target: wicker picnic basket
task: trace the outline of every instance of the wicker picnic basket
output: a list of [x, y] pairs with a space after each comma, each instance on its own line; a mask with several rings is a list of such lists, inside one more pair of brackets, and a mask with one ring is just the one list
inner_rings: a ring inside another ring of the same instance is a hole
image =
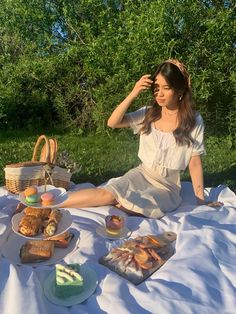
[[[45, 135], [41, 135], [38, 139], [35, 145], [33, 152], [32, 160], [27, 162], [22, 162], [14, 164], [10, 164], [6, 165], [4, 169], [5, 173], [5, 181], [7, 190], [14, 194], [18, 194], [23, 191], [28, 187], [32, 185], [40, 186], [45, 184], [45, 180], [49, 182], [46, 184], [51, 184], [56, 187], [60, 187], [64, 188], [68, 190], [70, 184], [71, 174], [67, 169], [60, 167], [56, 165], [56, 157], [58, 148], [56, 139], [52, 138], [48, 139]], [[40, 152], [41, 143], [45, 142]], [[39, 162], [38, 160], [39, 151], [40, 153]], [[50, 172], [47, 170], [50, 169]]]

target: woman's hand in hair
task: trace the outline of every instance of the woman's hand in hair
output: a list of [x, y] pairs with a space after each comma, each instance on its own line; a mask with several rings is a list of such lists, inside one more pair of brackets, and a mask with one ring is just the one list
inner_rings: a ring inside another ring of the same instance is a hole
[[151, 75], [149, 74], [145, 74], [147, 75], [143, 75], [136, 83], [131, 93], [134, 98], [138, 97], [140, 93], [146, 90], [150, 89], [153, 82], [150, 78]]
[[141, 92], [150, 88], [152, 84], [152, 80], [150, 79], [150, 75], [146, 74], [148, 75], [143, 75], [136, 83], [133, 89], [130, 93], [115, 109], [112, 113], [107, 122], [107, 125], [112, 128], [123, 128], [131, 126], [129, 120], [125, 114], [133, 102]]

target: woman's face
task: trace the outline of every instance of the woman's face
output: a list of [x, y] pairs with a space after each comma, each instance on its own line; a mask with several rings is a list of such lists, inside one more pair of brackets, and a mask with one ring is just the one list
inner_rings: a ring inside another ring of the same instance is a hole
[[162, 107], [166, 107], [170, 109], [174, 109], [178, 108], [179, 104], [179, 99], [178, 101], [179, 96], [179, 92], [178, 94], [173, 88], [171, 88], [165, 79], [161, 74], [158, 74], [155, 79], [154, 86], [154, 97], [158, 104]]

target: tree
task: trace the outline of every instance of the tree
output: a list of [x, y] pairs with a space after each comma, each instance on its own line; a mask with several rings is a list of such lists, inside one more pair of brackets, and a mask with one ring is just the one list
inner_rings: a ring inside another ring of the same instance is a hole
[[[17, 122], [24, 118], [24, 124], [29, 126], [61, 124], [71, 126], [77, 125], [81, 128], [95, 127], [99, 132], [106, 128], [106, 120], [112, 110], [130, 90], [137, 79], [144, 73], [152, 73], [158, 63], [170, 57], [179, 58], [185, 62], [190, 70], [197, 107], [203, 115], [209, 131], [222, 134], [230, 134], [232, 139], [235, 135], [236, 115], [235, 102], [232, 95], [235, 87], [235, 13], [233, 1], [189, 0], [172, 0], [168, 1], [154, 0], [145, 1], [117, 0], [83, 0], [79, 1], [67, 0], [40, 0], [4, 0], [0, 10], [0, 30], [3, 39], [0, 45], [0, 86], [1, 90], [0, 105], [0, 124], [5, 127], [4, 120], [9, 127], [18, 126]], [[147, 95], [134, 104], [133, 109], [138, 108], [143, 102]]]

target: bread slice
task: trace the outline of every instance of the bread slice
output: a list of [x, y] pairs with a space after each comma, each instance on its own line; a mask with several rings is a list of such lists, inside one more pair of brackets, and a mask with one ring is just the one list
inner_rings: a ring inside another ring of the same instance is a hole
[[44, 261], [49, 259], [53, 256], [54, 252], [54, 244], [52, 241], [44, 240], [31, 240], [33, 241], [28, 241], [21, 247], [20, 252], [20, 258], [22, 263], [27, 263]]

